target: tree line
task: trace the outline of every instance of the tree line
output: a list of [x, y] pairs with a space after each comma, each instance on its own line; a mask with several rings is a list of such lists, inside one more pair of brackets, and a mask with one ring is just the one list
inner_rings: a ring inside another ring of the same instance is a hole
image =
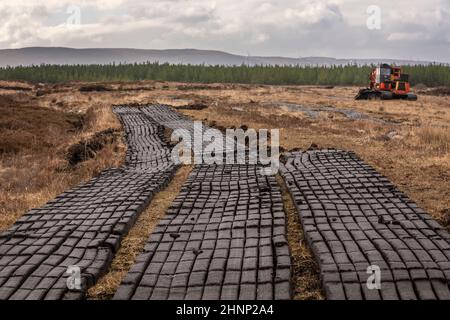
[[[72, 81], [126, 81], [151, 80], [214, 83], [272, 84], [277, 85], [354, 85], [363, 86], [368, 84], [368, 76], [373, 66], [346, 65], [342, 66], [226, 66], [191, 65], [178, 65], [154, 63], [135, 63], [133, 64], [84, 65], [46, 65], [7, 67], [0, 68], [0, 80], [21, 80], [33, 82], [43, 82], [54, 83]], [[405, 66], [404, 72], [410, 74], [410, 81], [412, 85], [423, 84], [430, 87], [437, 86], [450, 86], [450, 66], [441, 64], [431, 64], [427, 65]]]

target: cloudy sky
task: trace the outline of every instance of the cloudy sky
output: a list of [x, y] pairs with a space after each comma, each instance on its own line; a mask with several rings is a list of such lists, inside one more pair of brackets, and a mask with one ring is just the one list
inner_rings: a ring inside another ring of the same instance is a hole
[[[323, 56], [342, 58], [394, 58], [450, 62], [450, 1], [444, 0], [295, 0], [94, 0], [0, 0], [0, 49], [30, 46], [105, 47], [121, 47], [154, 49], [181, 48], [215, 49], [239, 54], [288, 56], [292, 57]], [[370, 6], [377, 4], [378, 9]]]

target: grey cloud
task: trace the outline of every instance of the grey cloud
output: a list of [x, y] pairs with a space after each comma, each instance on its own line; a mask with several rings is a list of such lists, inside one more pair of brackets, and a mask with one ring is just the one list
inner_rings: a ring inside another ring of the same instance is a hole
[[[82, 25], [78, 31], [68, 30], [59, 25], [48, 25], [48, 8], [44, 1], [21, 11], [22, 15], [18, 17], [11, 15], [5, 5], [0, 5], [0, 14], [5, 11], [0, 26], [0, 46], [4, 47], [36, 45], [60, 45], [78, 47], [106, 47], [167, 48], [191, 48], [224, 50], [239, 54], [296, 56], [324, 56], [366, 58], [413, 58], [417, 59], [450, 61], [449, 43], [450, 39], [450, 3], [444, 0], [428, 0], [426, 4], [420, 0], [382, 0], [376, 1], [383, 10], [382, 30], [368, 30], [365, 24], [367, 6], [374, 3], [370, 0], [287, 0], [283, 1], [269, 0], [216, 0], [212, 2], [200, 0], [154, 0], [114, 1], [114, 5], [105, 8], [101, 5], [105, 0], [92, 1], [96, 9], [93, 23]], [[61, 0], [64, 4], [53, 1], [52, 6], [63, 7], [68, 0]]]

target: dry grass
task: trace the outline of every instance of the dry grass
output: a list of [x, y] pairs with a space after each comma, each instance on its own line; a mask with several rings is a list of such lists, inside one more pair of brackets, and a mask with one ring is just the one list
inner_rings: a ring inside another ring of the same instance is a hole
[[74, 166], [69, 165], [66, 158], [68, 148], [82, 139], [87, 139], [97, 131], [107, 128], [120, 128], [120, 124], [113, 114], [109, 106], [95, 106], [86, 114], [69, 110], [56, 110], [43, 107], [32, 97], [18, 99], [14, 96], [7, 99], [0, 95], [0, 112], [2, 116], [0, 120], [0, 231], [5, 230], [10, 226], [25, 212], [32, 208], [38, 207], [65, 190], [81, 182], [89, 179], [106, 168], [119, 165], [123, 161], [124, 147], [120, 141], [105, 145], [93, 158]]
[[138, 255], [143, 249], [148, 238], [152, 231], [166, 212], [172, 202], [178, 194], [182, 185], [191, 171], [191, 167], [185, 166], [179, 169], [170, 183], [164, 190], [156, 194], [150, 205], [141, 215], [127, 236], [122, 240], [120, 248], [113, 261], [109, 272], [99, 280], [97, 284], [88, 290], [87, 298], [96, 300], [111, 299], [119, 286], [121, 281], [131, 267], [134, 263]]
[[298, 213], [295, 207], [291, 196], [288, 191], [282, 176], [277, 176], [277, 181], [281, 188], [283, 195], [284, 208], [287, 219], [288, 240], [290, 248], [292, 267], [293, 298], [296, 300], [313, 300], [324, 299], [324, 295], [321, 289], [321, 284], [319, 274], [319, 268], [314, 260], [310, 251], [306, 244]]
[[424, 146], [425, 149], [429, 150], [434, 151], [440, 154], [446, 154], [450, 153], [450, 127], [433, 127], [430, 123], [415, 130], [415, 133], [420, 140], [419, 144]]

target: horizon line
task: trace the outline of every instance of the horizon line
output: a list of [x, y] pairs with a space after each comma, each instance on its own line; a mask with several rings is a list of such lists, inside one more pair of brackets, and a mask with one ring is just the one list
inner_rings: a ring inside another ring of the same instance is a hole
[[271, 55], [245, 54], [233, 53], [226, 51], [215, 49], [182, 48], [173, 48], [159, 49], [143, 48], [121, 47], [80, 47], [58, 46], [24, 46], [26, 47], [10, 48], [0, 48], [0, 51], [6, 51], [30, 49], [59, 49], [82, 50], [125, 50], [148, 51], [185, 51], [189, 50], [194, 51], [203, 51], [216, 52], [235, 56], [246, 57], [273, 58], [278, 58], [298, 60], [302, 59], [313, 58], [343, 60], [402, 60], [410, 62], [439, 63], [449, 64], [450, 62], [446, 62], [435, 60], [432, 61], [420, 58], [419, 59], [411, 58], [391, 58], [382, 57], [360, 58], [353, 57], [349, 58], [313, 55], [309, 56], [303, 56], [297, 57], [277, 55]]

